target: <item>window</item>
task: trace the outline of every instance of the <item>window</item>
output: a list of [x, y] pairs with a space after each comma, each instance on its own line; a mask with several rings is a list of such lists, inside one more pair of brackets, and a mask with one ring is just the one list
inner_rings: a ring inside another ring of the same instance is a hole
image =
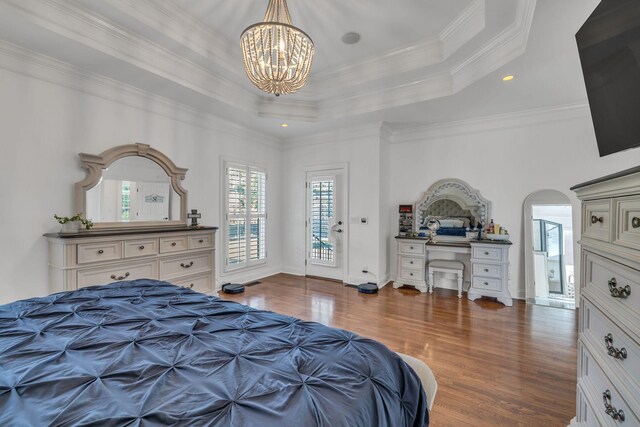
[[266, 250], [266, 183], [267, 175], [263, 170], [250, 166], [228, 163], [225, 168], [225, 176], [226, 242], [225, 246], [226, 254], [225, 259], [226, 269], [229, 270], [264, 263], [267, 255]]

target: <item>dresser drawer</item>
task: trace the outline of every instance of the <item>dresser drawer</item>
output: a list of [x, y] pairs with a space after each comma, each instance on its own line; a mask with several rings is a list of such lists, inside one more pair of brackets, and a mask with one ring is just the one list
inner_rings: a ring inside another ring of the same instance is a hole
[[582, 313], [581, 332], [586, 340], [590, 342], [590, 346], [593, 352], [599, 354], [603, 360], [607, 360], [608, 366], [617, 372], [621, 378], [627, 378], [634, 384], [633, 389], [640, 390], [640, 347], [630, 337], [614, 324], [601, 312], [585, 299], [582, 299]]
[[608, 242], [612, 240], [610, 235], [611, 231], [611, 203], [609, 200], [603, 201], [597, 200], [595, 201], [587, 201], [583, 202], [582, 229], [582, 236], [594, 239]]
[[188, 236], [184, 235], [177, 235], [175, 236], [160, 238], [160, 253], [169, 253], [181, 251], [184, 251], [188, 249]]
[[406, 254], [410, 254], [423, 255], [425, 251], [425, 245], [426, 244], [417, 242], [415, 243], [401, 243], [400, 246], [400, 253]]
[[404, 256], [401, 259], [401, 267], [404, 269], [414, 270], [418, 269], [422, 269], [424, 266], [424, 259], [419, 257], [415, 258]]
[[[603, 423], [595, 412], [594, 407], [587, 397], [580, 383], [577, 388], [577, 412], [576, 421], [578, 422], [577, 426], [582, 427], [600, 427]], [[600, 404], [600, 401], [595, 403]], [[572, 427], [573, 423], [569, 426]]]
[[472, 258], [480, 260], [493, 261], [503, 261], [503, 252], [501, 248], [493, 247], [478, 247], [474, 246], [472, 249]]
[[[640, 422], [629, 403], [628, 396], [624, 396], [615, 386], [612, 381], [604, 372], [586, 346], [581, 343], [579, 345], [579, 365], [578, 380], [591, 405], [594, 412], [598, 412], [606, 426], [640, 426]], [[605, 399], [604, 398], [606, 392], [606, 403], [612, 406], [617, 411], [624, 411], [625, 420], [622, 424], [619, 420], [614, 420], [611, 416], [606, 413]]]
[[213, 234], [205, 234], [203, 235], [197, 235], [189, 236], [189, 240], [188, 245], [189, 249], [200, 249], [213, 248], [214, 246]]
[[482, 291], [502, 291], [502, 282], [500, 279], [490, 278], [478, 277], [472, 276], [472, 282], [471, 287], [477, 290]]
[[125, 280], [132, 280], [144, 278], [155, 279], [158, 277], [157, 270], [158, 265], [156, 260], [152, 260], [147, 262], [142, 263], [113, 265], [113, 266], [88, 269], [80, 269], [77, 273], [77, 288], [95, 285], [100, 285]]
[[159, 253], [159, 239], [145, 239], [143, 240], [138, 240], [124, 241], [124, 258], [130, 258], [143, 256], [154, 255]]
[[[627, 332], [634, 336], [635, 340], [640, 340], [640, 272], [587, 251], [583, 251], [585, 255], [583, 261], [584, 265], [583, 294], [596, 305], [617, 324], [623, 328], [627, 328]], [[629, 296], [623, 296], [626, 289], [630, 291]], [[612, 296], [617, 293], [620, 297]]]
[[77, 263], [81, 264], [107, 261], [121, 259], [122, 257], [122, 246], [121, 242], [102, 242], [98, 243], [83, 243], [77, 245]]
[[494, 278], [502, 278], [502, 266], [493, 264], [473, 263], [472, 268], [472, 274], [475, 276], [480, 276]]
[[185, 255], [178, 258], [164, 259], [160, 259], [160, 280], [167, 280], [205, 271], [210, 271], [213, 264], [212, 257], [212, 252], [207, 252], [203, 253]]
[[424, 281], [425, 279], [424, 274], [424, 270], [416, 269], [408, 269], [402, 268], [400, 277], [405, 280], [414, 281]]
[[614, 234], [613, 243], [623, 246], [638, 250], [640, 249], [640, 197], [631, 197], [627, 198], [614, 199], [614, 208], [616, 223]]
[[212, 273], [206, 273], [206, 274], [195, 276], [190, 278], [173, 280], [174, 285], [185, 287], [201, 293], [209, 293], [213, 291], [213, 282]]

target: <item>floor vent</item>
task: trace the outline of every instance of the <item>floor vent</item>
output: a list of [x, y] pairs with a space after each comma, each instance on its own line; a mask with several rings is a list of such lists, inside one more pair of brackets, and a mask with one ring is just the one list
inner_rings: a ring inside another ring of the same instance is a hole
[[263, 283], [260, 281], [252, 281], [254, 282], [246, 283], [245, 286], [248, 287], [253, 286]]

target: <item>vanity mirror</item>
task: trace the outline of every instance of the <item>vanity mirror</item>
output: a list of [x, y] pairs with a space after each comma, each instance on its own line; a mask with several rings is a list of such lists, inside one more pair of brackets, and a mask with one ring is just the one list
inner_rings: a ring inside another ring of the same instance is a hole
[[427, 221], [436, 219], [441, 223], [437, 233], [455, 237], [464, 237], [467, 227], [473, 228], [479, 224], [486, 225], [491, 218], [491, 203], [482, 197], [479, 192], [460, 179], [447, 179], [436, 182], [424, 193], [416, 204], [417, 218], [417, 225], [419, 229], [426, 227]]
[[82, 164], [88, 173], [86, 178], [76, 184], [76, 211], [84, 213], [85, 217], [93, 221], [96, 228], [156, 226], [181, 226], [186, 224], [187, 191], [181, 187], [181, 182], [185, 177], [187, 170], [176, 166], [167, 156], [145, 144], [138, 143], [114, 147], [98, 155], [94, 155], [83, 153], [79, 154]]

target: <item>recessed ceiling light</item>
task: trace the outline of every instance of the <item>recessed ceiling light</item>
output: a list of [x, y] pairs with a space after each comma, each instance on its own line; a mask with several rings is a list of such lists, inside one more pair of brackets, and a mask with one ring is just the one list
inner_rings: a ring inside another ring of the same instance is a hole
[[514, 76], [512, 75], [507, 75], [502, 78], [502, 80], [506, 82], [509, 81], [513, 80], [514, 78]]
[[286, 123], [282, 123], [281, 126], [281, 127], [286, 128], [290, 126]]
[[361, 38], [360, 34], [356, 32], [348, 32], [343, 35], [342, 40], [345, 44], [353, 45], [359, 42]]

